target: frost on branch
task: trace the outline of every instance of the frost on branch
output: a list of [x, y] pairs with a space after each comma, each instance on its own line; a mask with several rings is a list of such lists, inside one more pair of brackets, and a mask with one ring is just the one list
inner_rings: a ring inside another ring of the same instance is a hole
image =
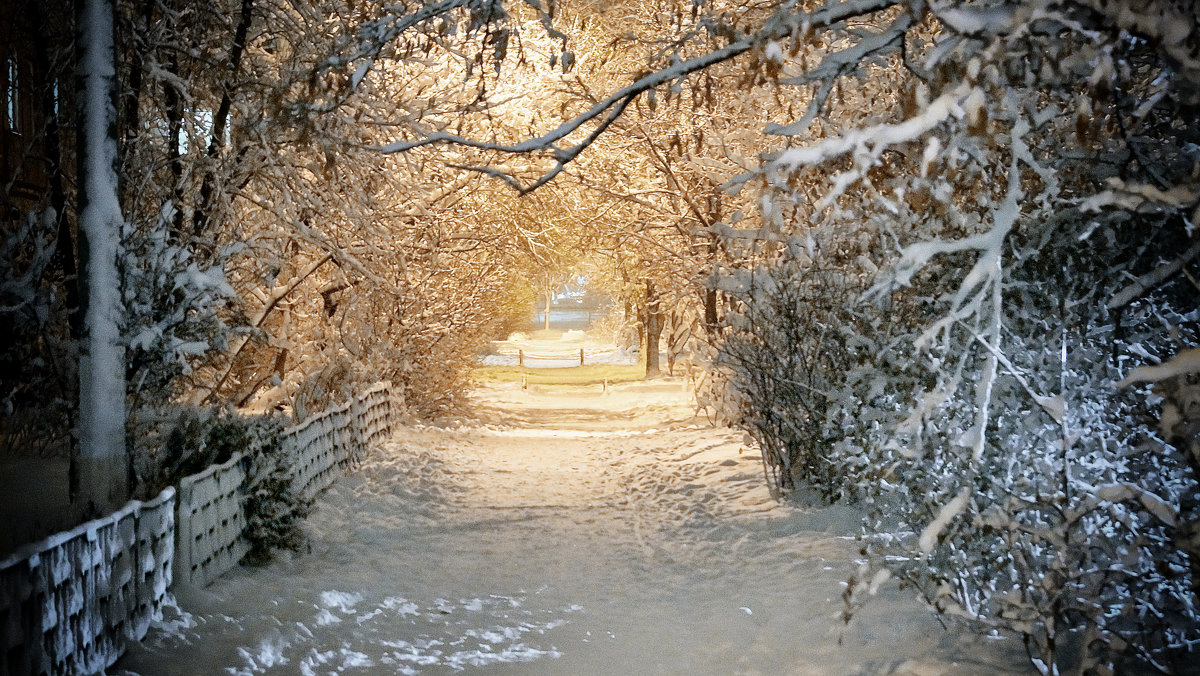
[[964, 511], [967, 507], [971, 492], [969, 488], [964, 487], [959, 493], [941, 508], [934, 519], [923, 529], [918, 541], [918, 548], [925, 554], [931, 553], [941, 534], [950, 523], [954, 519]]
[[[1197, 340], [1195, 174], [1200, 131], [1189, 112], [1197, 24], [1169, 4], [1012, 2], [993, 8], [946, 1], [932, 4], [937, 26], [919, 9], [888, 59], [858, 60], [862, 45], [906, 23], [878, 14], [853, 38], [829, 30], [823, 51], [793, 53], [780, 67], [780, 87], [803, 86], [836, 129], [831, 134], [803, 123], [771, 127], [791, 141], [739, 184], [761, 186], [761, 222], [769, 233], [736, 278], [753, 279], [724, 352], [743, 355], [738, 345], [789, 345], [783, 353], [742, 363], [734, 378], [744, 422], [780, 470], [795, 471], [798, 459], [822, 469], [792, 475], [820, 482], [826, 495], [858, 498], [875, 514], [872, 524], [915, 534], [870, 545], [874, 563], [914, 586], [937, 612], [1023, 637], [1035, 667], [1050, 674], [1069, 667], [1106, 672], [1136, 659], [1167, 670], [1190, 661], [1197, 636], [1195, 543], [1196, 475], [1185, 441], [1196, 438], [1179, 406], [1192, 406], [1185, 385], [1163, 409], [1178, 449], [1160, 442], [1146, 400], [1111, 385], [1170, 375], [1180, 383]], [[878, 270], [852, 309], [829, 314], [820, 302], [799, 292], [807, 276], [825, 268]], [[872, 266], [846, 266], [848, 231], [880, 243], [868, 252]], [[786, 415], [802, 397], [821, 403], [820, 415]], [[837, 355], [839, 360], [798, 367], [796, 358], [810, 352]], [[1181, 21], [1170, 29], [1145, 19], [1159, 9]], [[790, 257], [790, 241], [818, 243]], [[878, 89], [895, 84], [894, 99], [881, 98]], [[817, 420], [801, 437], [796, 421]]]

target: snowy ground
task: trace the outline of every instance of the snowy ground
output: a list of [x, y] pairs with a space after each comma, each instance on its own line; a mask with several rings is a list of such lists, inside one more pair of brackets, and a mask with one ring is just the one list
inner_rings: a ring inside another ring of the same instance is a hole
[[757, 453], [744, 447], [738, 434], [709, 428], [694, 416], [678, 383], [661, 382], [615, 387], [606, 395], [584, 390], [524, 391], [515, 386], [482, 391], [478, 417], [447, 428], [407, 427], [321, 497], [308, 525], [312, 550], [259, 569], [237, 569], [204, 590], [179, 594], [179, 604], [110, 674], [396, 674], [465, 672], [556, 674], [993, 674], [1026, 670], [1018, 643], [947, 632], [903, 592], [884, 593], [847, 627], [840, 622], [842, 585], [857, 554], [854, 513], [849, 509], [778, 506], [766, 494]]
[[525, 355], [525, 366], [532, 368], [555, 368], [579, 366], [579, 351], [583, 348], [585, 365], [634, 365], [638, 363], [638, 355], [635, 351], [620, 349], [610, 343], [603, 342], [580, 330], [569, 330], [550, 337], [538, 337], [545, 332], [515, 333], [503, 341], [492, 341], [493, 353], [483, 357], [482, 362], [484, 366], [517, 366], [519, 362], [519, 353], [523, 351]]

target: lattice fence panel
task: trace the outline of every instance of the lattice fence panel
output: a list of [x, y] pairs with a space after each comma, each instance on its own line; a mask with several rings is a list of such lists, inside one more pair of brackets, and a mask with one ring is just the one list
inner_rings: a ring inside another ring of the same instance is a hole
[[[227, 462], [181, 480], [178, 490], [170, 487], [149, 503], [131, 502], [117, 512], [21, 549], [0, 563], [0, 676], [99, 673], [116, 661], [128, 640], [140, 640], [161, 610], [165, 596], [174, 582], [204, 586], [237, 564], [247, 551], [243, 502], [249, 455], [241, 452]], [[387, 383], [372, 387], [346, 405], [284, 431], [284, 451], [295, 454], [298, 486], [308, 497], [328, 486], [369, 447], [381, 442], [394, 428], [398, 408]]]
[[243, 487], [248, 467], [248, 456], [239, 452], [224, 464], [212, 466], [200, 473], [181, 480], [179, 490], [177, 552], [174, 576], [177, 581], [196, 586], [206, 585], [238, 563], [250, 548], [243, 536], [246, 522], [242, 505]]
[[175, 488], [169, 488], [148, 503], [133, 501], [112, 515], [79, 526], [27, 547], [0, 564], [0, 646], [3, 650], [0, 672], [3, 676], [22, 674], [89, 674], [102, 672], [123, 653], [126, 641], [142, 639], [151, 620], [159, 613], [170, 581], [173, 548]]

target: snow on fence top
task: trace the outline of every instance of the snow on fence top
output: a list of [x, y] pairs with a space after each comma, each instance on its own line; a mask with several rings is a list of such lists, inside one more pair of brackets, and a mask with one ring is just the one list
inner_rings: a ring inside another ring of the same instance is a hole
[[[175, 565], [176, 578], [182, 583], [203, 587], [237, 564], [249, 549], [244, 536], [245, 517], [242, 505], [243, 486], [249, 469], [249, 455], [239, 454], [225, 464], [212, 467], [181, 482], [179, 539]], [[311, 497], [331, 484], [344, 471], [345, 467], [358, 459], [367, 443], [374, 443], [390, 431], [394, 417], [389, 383], [379, 383], [340, 407], [320, 414], [284, 430], [281, 436], [282, 451], [289, 456], [289, 464], [295, 471], [295, 485], [304, 497]]]

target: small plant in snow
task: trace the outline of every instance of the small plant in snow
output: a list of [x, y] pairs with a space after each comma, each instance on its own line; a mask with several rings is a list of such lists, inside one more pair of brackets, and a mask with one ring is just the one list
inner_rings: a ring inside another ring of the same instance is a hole
[[272, 552], [279, 549], [297, 550], [303, 543], [302, 523], [311, 509], [312, 501], [304, 497], [295, 486], [295, 470], [281, 443], [282, 421], [273, 418], [259, 417], [246, 420], [249, 461], [243, 506], [246, 519], [245, 535], [250, 542], [250, 549], [244, 560], [252, 564], [261, 564], [269, 560]]

